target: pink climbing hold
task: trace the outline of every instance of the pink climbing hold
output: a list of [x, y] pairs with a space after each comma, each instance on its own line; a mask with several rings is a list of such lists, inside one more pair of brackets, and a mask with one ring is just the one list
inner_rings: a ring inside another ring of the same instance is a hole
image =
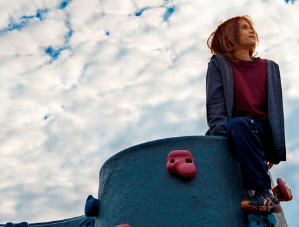
[[131, 226], [127, 224], [124, 224], [116, 226], [117, 227], [131, 227]]
[[292, 200], [293, 196], [291, 191], [289, 187], [286, 184], [283, 178], [278, 178], [277, 181], [278, 185], [274, 188], [272, 190], [274, 194], [276, 194], [277, 197], [279, 201], [288, 201]]
[[167, 164], [166, 166], [169, 172], [172, 173], [176, 173], [185, 178], [190, 178], [194, 176], [196, 172], [196, 167], [194, 163], [194, 159], [192, 155], [189, 151], [185, 150], [176, 150], [170, 152], [167, 158]]

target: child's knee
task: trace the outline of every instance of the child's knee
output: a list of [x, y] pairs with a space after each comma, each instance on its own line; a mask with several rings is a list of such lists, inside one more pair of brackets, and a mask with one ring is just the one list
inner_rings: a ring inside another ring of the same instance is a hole
[[238, 129], [243, 127], [247, 127], [248, 125], [248, 120], [244, 117], [234, 117], [236, 118], [231, 118], [226, 124], [226, 131], [228, 135], [232, 130], [233, 130], [237, 128]]

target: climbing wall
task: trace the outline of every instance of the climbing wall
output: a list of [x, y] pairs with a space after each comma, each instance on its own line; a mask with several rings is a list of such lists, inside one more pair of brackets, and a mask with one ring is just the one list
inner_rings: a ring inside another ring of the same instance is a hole
[[[81, 215], [83, 216], [80, 216], [72, 218], [60, 220], [48, 222], [34, 223], [20, 222], [22, 223], [13, 223], [9, 222], [4, 225], [0, 224], [0, 227], [87, 227], [86, 225], [84, 226], [85, 223], [89, 221], [89, 223], [92, 223], [87, 218], [86, 221], [82, 221], [87, 217], [85, 215]], [[90, 224], [88, 226], [89, 227], [94, 227], [94, 225]], [[91, 219], [93, 218], [88, 218]]]
[[[178, 226], [182, 227], [199, 226], [207, 227], [224, 226], [248, 226], [247, 214], [241, 211], [240, 202], [245, 198], [242, 185], [242, 180], [238, 161], [235, 155], [230, 151], [227, 138], [223, 137], [191, 136], [165, 139], [150, 142], [131, 147], [116, 154], [106, 161], [100, 171], [100, 182], [98, 194], [99, 204], [99, 210], [96, 219], [95, 227], [114, 227], [120, 225], [127, 224], [133, 227], [171, 227]], [[170, 173], [166, 167], [168, 154], [176, 150], [188, 150], [192, 155], [197, 172], [190, 178], [185, 178], [176, 173]], [[287, 226], [283, 212], [275, 215], [279, 227]]]

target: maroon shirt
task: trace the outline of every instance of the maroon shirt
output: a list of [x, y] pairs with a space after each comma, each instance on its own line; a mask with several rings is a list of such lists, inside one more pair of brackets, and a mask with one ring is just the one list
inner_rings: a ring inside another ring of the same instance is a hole
[[233, 117], [245, 117], [250, 118], [256, 120], [263, 120], [267, 119], [267, 64], [266, 60], [257, 58], [253, 61], [246, 61], [242, 60], [239, 64], [231, 62], [234, 80], [234, 102]]

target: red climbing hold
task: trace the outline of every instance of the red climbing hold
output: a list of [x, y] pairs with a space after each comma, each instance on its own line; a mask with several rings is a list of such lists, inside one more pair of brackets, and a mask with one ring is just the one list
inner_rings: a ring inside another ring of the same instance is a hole
[[116, 226], [117, 227], [131, 227], [131, 226], [127, 224], [124, 224]]
[[181, 176], [186, 178], [190, 178], [194, 176], [196, 172], [196, 167], [194, 163], [194, 159], [192, 155], [189, 151], [185, 150], [176, 150], [171, 152], [170, 152], [167, 158], [167, 164], [166, 166], [169, 172], [172, 173], [177, 173]]
[[274, 194], [276, 194], [277, 197], [279, 201], [288, 201], [292, 200], [293, 196], [290, 189], [286, 184], [283, 178], [278, 178], [277, 181], [278, 185], [274, 188], [272, 190]]

